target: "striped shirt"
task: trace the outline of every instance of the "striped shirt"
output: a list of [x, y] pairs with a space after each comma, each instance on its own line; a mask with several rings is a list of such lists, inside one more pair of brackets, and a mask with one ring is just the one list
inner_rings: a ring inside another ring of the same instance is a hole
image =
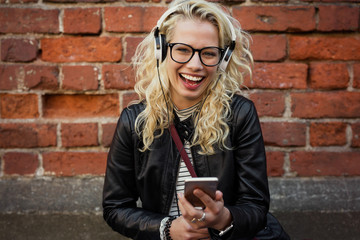
[[[175, 196], [179, 193], [183, 193], [184, 191], [185, 179], [191, 178], [191, 176], [182, 158], [180, 160], [180, 165], [177, 180], [176, 188], [176, 192], [174, 195], [172, 203], [169, 214], [171, 216], [178, 216], [180, 215], [180, 211], [177, 204], [177, 196]], [[175, 106], [175, 111], [181, 122], [182, 121], [183, 121], [192, 115], [192, 114], [196, 109], [199, 105], [200, 103], [197, 104], [189, 108], [181, 110], [178, 110]], [[191, 163], [193, 164], [193, 161], [191, 151], [190, 144], [186, 139], [184, 142], [184, 149], [186, 152], [189, 158]]]

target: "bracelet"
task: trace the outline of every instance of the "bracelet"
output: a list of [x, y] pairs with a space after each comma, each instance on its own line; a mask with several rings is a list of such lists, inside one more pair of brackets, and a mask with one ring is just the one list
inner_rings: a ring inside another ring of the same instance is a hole
[[174, 216], [172, 216], [168, 218], [165, 224], [165, 230], [164, 228], [165, 238], [167, 240], [172, 240], [170, 233], [170, 229], [171, 227], [172, 221], [176, 219], [176, 217]]
[[220, 231], [218, 235], [220, 236], [220, 237], [224, 235], [228, 232], [233, 228], [233, 223], [232, 221], [231, 225], [222, 231]]

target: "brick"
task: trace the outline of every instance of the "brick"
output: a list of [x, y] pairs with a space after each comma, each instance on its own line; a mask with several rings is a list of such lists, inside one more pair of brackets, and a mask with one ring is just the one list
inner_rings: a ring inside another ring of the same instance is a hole
[[47, 94], [43, 96], [43, 110], [45, 118], [67, 118], [90, 117], [119, 117], [119, 103], [118, 94], [92, 95], [89, 94], [85, 95], [57, 95]]
[[86, 175], [104, 175], [106, 167], [106, 162], [107, 152], [48, 152], [43, 154], [43, 164], [45, 175], [67, 176]]
[[278, 177], [283, 175], [284, 173], [284, 153], [282, 152], [272, 151], [268, 151], [266, 152], [267, 164], [267, 173], [269, 177]]
[[105, 123], [107, 124], [102, 124], [102, 144], [104, 147], [108, 147], [110, 146], [115, 132], [116, 126], [118, 124], [114, 123]]
[[70, 8], [68, 9], [64, 9], [64, 16], [63, 20], [64, 28], [64, 33], [76, 33], [74, 34], [83, 33], [96, 34], [100, 32], [101, 28], [101, 8]]
[[166, 8], [160, 7], [133, 7], [127, 6], [125, 7], [105, 7], [104, 12], [105, 30], [111, 32], [150, 32], [156, 25], [158, 20], [161, 16], [166, 10]]
[[56, 124], [46, 124], [24, 123], [5, 123], [0, 125], [0, 148], [25, 148], [44, 147], [55, 146], [57, 141], [56, 136]]
[[24, 72], [25, 76], [24, 83], [25, 87], [26, 87], [30, 89], [47, 90], [57, 90], [59, 87], [59, 83], [58, 79], [59, 75], [59, 70], [57, 66], [53, 66], [33, 65], [25, 65], [24, 68]]
[[58, 3], [102, 3], [115, 2], [118, 0], [43, 0], [43, 2]]
[[240, 23], [243, 29], [249, 31], [279, 31], [294, 32], [313, 31], [316, 26], [315, 12], [315, 8], [310, 6], [251, 6], [233, 7], [233, 15]]
[[126, 37], [125, 39], [126, 45], [126, 49], [125, 56], [124, 58], [126, 62], [131, 62], [131, 59], [135, 54], [136, 49], [139, 44], [144, 38], [142, 37]]
[[254, 103], [257, 109], [259, 116], [269, 116], [278, 117], [282, 116], [285, 110], [285, 98], [284, 93], [274, 92], [257, 92], [249, 94], [249, 97]]
[[356, 88], [360, 88], [360, 63], [357, 63], [353, 65], [353, 87]]
[[319, 92], [297, 93], [291, 93], [291, 105], [292, 117], [307, 118], [356, 118], [360, 117], [360, 93], [356, 92], [350, 92], [341, 91], [337, 92]]
[[253, 78], [251, 83], [248, 78], [245, 82], [245, 86], [252, 88], [258, 88], [281, 89], [307, 89], [307, 82], [306, 84], [307, 77], [307, 73], [308, 65], [301, 63], [255, 63], [253, 74]]
[[61, 126], [61, 132], [62, 146], [65, 147], [78, 147], [93, 146], [97, 146], [98, 144], [98, 127], [96, 123], [63, 123]]
[[306, 143], [306, 124], [302, 123], [292, 122], [261, 122], [261, 126], [264, 138], [264, 141], [267, 146], [304, 146]]
[[1, 118], [17, 119], [18, 118], [23, 119], [32, 118], [36, 118], [39, 116], [38, 101], [38, 96], [35, 94], [0, 94], [1, 110]]
[[37, 154], [20, 152], [8, 152], [3, 155], [4, 164], [4, 174], [7, 175], [11, 175], [15, 174], [20, 175], [30, 175], [30, 174], [34, 175], [36, 170], [39, 166], [39, 162]]
[[294, 36], [290, 36], [289, 41], [289, 53], [290, 59], [295, 60], [360, 60], [360, 36]]
[[346, 144], [347, 142], [346, 136], [346, 132], [347, 124], [346, 124], [342, 122], [314, 122], [310, 124], [310, 145], [313, 146], [342, 146]]
[[354, 147], [360, 147], [360, 123], [355, 123], [351, 125], [352, 133], [352, 141], [351, 146]]
[[17, 89], [17, 79], [20, 72], [20, 68], [18, 66], [6, 65], [0, 65], [0, 80], [1, 78], [0, 85], [0, 90], [13, 90]]
[[319, 12], [319, 20], [317, 29], [320, 31], [354, 31], [358, 30], [359, 26], [359, 7], [351, 6], [326, 5], [325, 5], [321, 5], [323, 6], [318, 6]]
[[122, 108], [126, 108], [128, 106], [134, 101], [138, 100], [139, 99], [138, 95], [134, 92], [125, 92], [127, 93], [123, 93], [122, 98]]
[[284, 59], [286, 56], [287, 40], [285, 36], [283, 35], [252, 35], [253, 43], [251, 47], [251, 51], [253, 55], [254, 60], [259, 61], [278, 61]]
[[0, 22], [3, 24], [0, 24], [0, 33], [59, 33], [59, 15], [60, 11], [57, 9], [50, 9], [28, 8], [0, 8]]
[[133, 70], [131, 66], [130, 65], [122, 64], [118, 64], [114, 65], [104, 65], [102, 71], [103, 80], [105, 89], [121, 89], [119, 90], [133, 89], [135, 84], [135, 75]]
[[324, 176], [360, 176], [360, 152], [291, 152], [290, 155], [291, 170], [297, 173], [297, 175], [301, 177]]
[[316, 89], [344, 89], [348, 87], [349, 82], [350, 78], [348, 70], [347, 65], [343, 63], [310, 63], [310, 84], [311, 88]]
[[[36, 3], [39, 1], [37, 0], [9, 0], [9, 3]], [[5, 3], [5, 0], [4, 1]]]
[[13, 62], [28, 62], [33, 61], [37, 58], [38, 46], [38, 42], [37, 40], [29, 39], [3, 39], [1, 42], [1, 59], [2, 61]]
[[85, 66], [81, 65], [83, 66], [63, 66], [62, 71], [63, 69], [63, 75], [62, 88], [68, 90], [80, 90], [78, 91], [87, 90], [97, 90], [98, 88], [99, 69], [97, 67], [93, 66]]
[[50, 62], [116, 62], [121, 60], [122, 56], [122, 50], [121, 39], [117, 37], [65, 37], [61, 38], [46, 38], [41, 40], [42, 52], [42, 60]]

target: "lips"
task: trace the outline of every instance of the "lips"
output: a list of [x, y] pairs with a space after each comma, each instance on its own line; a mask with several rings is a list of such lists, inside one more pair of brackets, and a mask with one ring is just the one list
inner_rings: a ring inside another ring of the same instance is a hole
[[205, 77], [195, 76], [190, 75], [186, 74], [180, 74], [180, 76], [183, 80], [184, 81], [189, 85], [193, 86], [194, 87], [200, 84]]

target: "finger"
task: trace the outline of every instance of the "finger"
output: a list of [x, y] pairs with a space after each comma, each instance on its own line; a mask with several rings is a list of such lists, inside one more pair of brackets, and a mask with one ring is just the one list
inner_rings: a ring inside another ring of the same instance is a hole
[[178, 194], [179, 204], [179, 208], [182, 215], [188, 222], [189, 223], [193, 224], [196, 223], [198, 218], [201, 218], [203, 212], [193, 207], [193, 205], [189, 202], [187, 201], [183, 194]]
[[222, 193], [219, 191], [216, 192], [215, 199], [213, 199], [208, 195], [200, 189], [195, 189], [194, 191], [194, 195], [200, 199], [204, 204], [208, 210], [213, 211], [211, 210], [216, 210], [218, 207], [218, 202], [222, 202]]

